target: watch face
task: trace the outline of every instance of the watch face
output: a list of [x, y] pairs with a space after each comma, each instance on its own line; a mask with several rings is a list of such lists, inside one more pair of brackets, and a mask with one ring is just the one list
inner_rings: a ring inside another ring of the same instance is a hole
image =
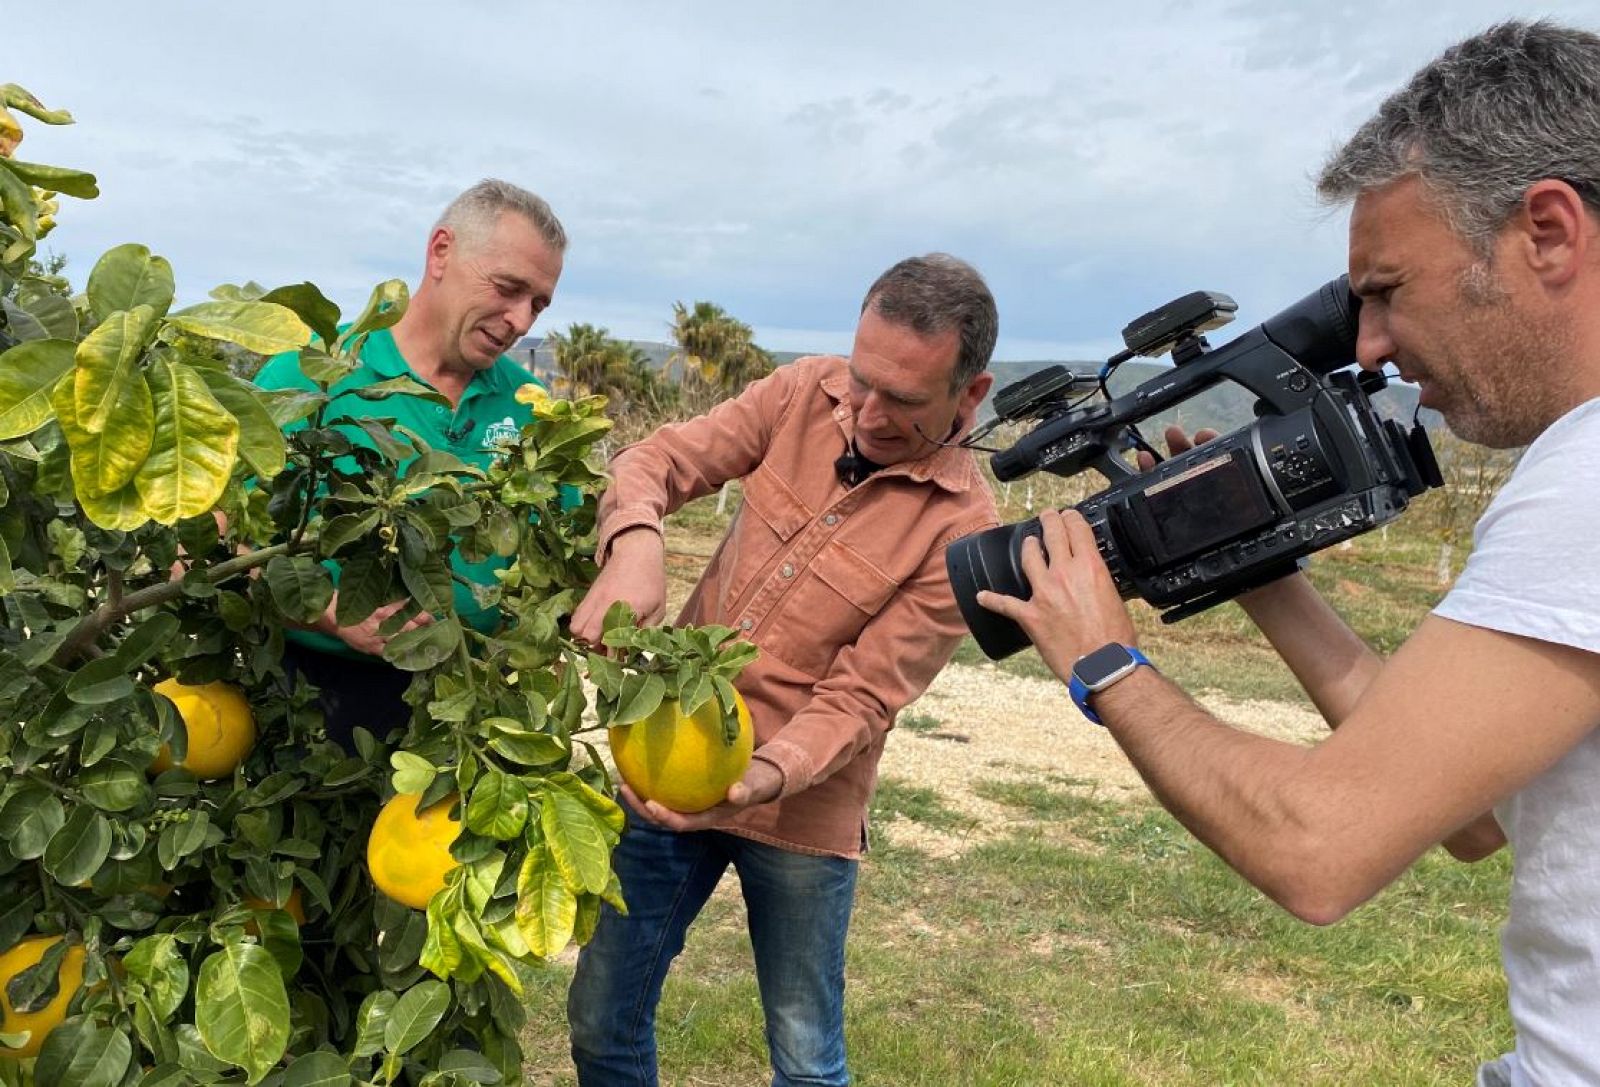
[[1110, 643], [1080, 658], [1074, 666], [1073, 673], [1089, 689], [1093, 692], [1137, 665], [1125, 646], [1117, 643]]

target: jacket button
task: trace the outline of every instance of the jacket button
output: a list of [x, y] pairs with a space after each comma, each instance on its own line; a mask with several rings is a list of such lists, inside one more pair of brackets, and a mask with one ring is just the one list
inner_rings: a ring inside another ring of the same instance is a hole
[[793, 577], [795, 570], [792, 564], [785, 563], [781, 569], [780, 573], [783, 578], [788, 579]]
[[833, 526], [838, 523], [839, 519], [838, 515], [829, 512], [824, 518], [824, 523], [829, 526]]
[[742, 630], [748, 631], [752, 629], [753, 625], [752, 620], [746, 618], [741, 620], [739, 625]]

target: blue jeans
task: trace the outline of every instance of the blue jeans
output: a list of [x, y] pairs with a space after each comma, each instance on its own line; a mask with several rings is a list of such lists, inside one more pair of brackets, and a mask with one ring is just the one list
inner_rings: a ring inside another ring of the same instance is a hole
[[738, 875], [745, 904], [776, 1087], [791, 1084], [838, 1085], [848, 1084], [843, 1029], [844, 957], [858, 862], [837, 857], [800, 854], [713, 830], [678, 835], [630, 814], [628, 828], [612, 857], [630, 913], [625, 917], [605, 905], [592, 941], [582, 949], [567, 1001], [573, 1057], [581, 1087], [656, 1087], [655, 1013], [668, 967], [684, 946], [685, 933], [731, 863]]

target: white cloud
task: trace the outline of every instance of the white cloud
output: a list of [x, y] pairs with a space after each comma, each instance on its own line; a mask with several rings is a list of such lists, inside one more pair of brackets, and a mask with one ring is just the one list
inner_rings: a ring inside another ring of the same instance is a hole
[[[414, 277], [427, 225], [452, 194], [481, 176], [507, 176], [549, 197], [574, 238], [566, 274], [545, 328], [589, 320], [626, 335], [661, 338], [674, 300], [713, 299], [755, 326], [764, 343], [782, 349], [846, 347], [862, 290], [883, 267], [908, 254], [944, 248], [973, 260], [990, 279], [1002, 307], [1002, 358], [1101, 353], [1129, 318], [1197, 286], [1225, 290], [1239, 299], [1241, 329], [1270, 314], [1343, 268], [1343, 216], [1317, 209], [1307, 180], [1327, 151], [1413, 70], [1446, 44], [1511, 12], [1482, 0], [1427, 6], [1359, 0], [1332, 5], [1260, 0], [1096, 4], [1031, 2], [754, 5], [726, 1], [572, 5], [288, 0], [267, 8], [97, 1], [73, 3], [73, 33], [45, 20], [9, 26], [4, 77], [77, 114], [77, 127], [29, 132], [28, 156], [96, 170], [102, 200], [64, 208], [53, 245], [81, 280], [98, 251], [139, 239], [174, 260], [183, 294], [196, 298], [217, 281], [316, 281], [348, 309], [385, 276]], [[1566, 20], [1600, 26], [1600, 4], [1556, 2], [1545, 10]]]

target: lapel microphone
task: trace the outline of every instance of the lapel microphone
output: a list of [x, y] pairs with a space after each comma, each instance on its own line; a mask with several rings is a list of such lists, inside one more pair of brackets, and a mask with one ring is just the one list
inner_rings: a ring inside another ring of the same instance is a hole
[[835, 470], [841, 482], [848, 488], [852, 488], [883, 467], [860, 454], [853, 440], [848, 443], [844, 453], [833, 462]]

